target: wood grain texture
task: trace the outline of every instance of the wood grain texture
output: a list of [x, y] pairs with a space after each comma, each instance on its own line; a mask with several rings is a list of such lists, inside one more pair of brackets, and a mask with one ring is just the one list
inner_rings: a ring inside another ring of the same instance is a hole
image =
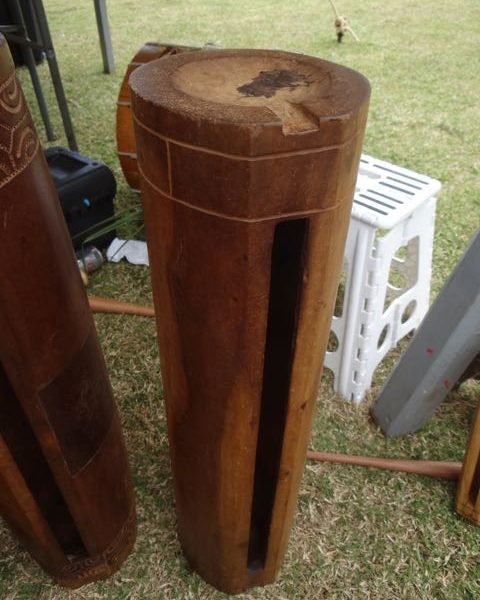
[[267, 51], [210, 51], [184, 54], [148, 63], [131, 74], [132, 102], [164, 386], [180, 539], [186, 557], [206, 581], [231, 594], [274, 581], [282, 562], [294, 514], [343, 253], [368, 107], [369, 83], [358, 73], [309, 56]]
[[318, 452], [309, 450], [306, 457], [311, 460], [340, 464], [353, 465], [396, 471], [426, 476], [434, 478], [449, 480], [455, 480], [459, 479], [462, 463], [457, 462], [425, 460], [403, 459], [395, 459], [378, 457], [350, 455], [326, 452]]
[[140, 188], [140, 183], [137, 163], [136, 146], [134, 134], [129, 87], [128, 83], [131, 73], [140, 66], [153, 60], [180, 53], [198, 50], [197, 48], [168, 44], [163, 44], [159, 42], [146, 42], [133, 57], [126, 70], [117, 101], [116, 126], [117, 153], [123, 173], [127, 182], [133, 190], [139, 192]]
[[457, 491], [456, 502], [456, 509], [458, 513], [480, 526], [480, 405], [476, 410], [465, 453]]
[[128, 314], [142, 316], [155, 317], [155, 312], [153, 306], [140, 305], [117, 300], [110, 298], [88, 295], [89, 304], [92, 312], [124, 314]]
[[135, 514], [133, 494], [122, 431], [93, 321], [55, 189], [18, 82], [6, 42], [0, 37], [0, 115], [1, 122], [0, 191], [0, 260], [2, 267], [0, 286], [0, 512], [30, 553], [48, 573], [63, 585], [74, 587], [107, 576], [116, 570], [131, 550], [135, 536]]

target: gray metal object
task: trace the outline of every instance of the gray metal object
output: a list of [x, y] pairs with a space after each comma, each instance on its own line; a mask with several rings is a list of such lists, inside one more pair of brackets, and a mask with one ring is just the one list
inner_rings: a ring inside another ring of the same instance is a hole
[[[44, 7], [42, 0], [22, 0], [8, 0], [11, 13], [15, 21], [13, 25], [0, 25], [0, 31], [6, 35], [7, 39], [19, 45], [29, 71], [40, 112], [45, 128], [48, 141], [54, 140], [55, 136], [48, 112], [47, 106], [37, 71], [32, 48], [38, 48], [45, 52], [59, 109], [61, 114], [64, 130], [71, 150], [78, 150], [78, 148], [59, 69]], [[105, 73], [114, 73], [114, 62], [105, 0], [94, 0], [94, 5], [98, 28]], [[31, 40], [28, 36], [22, 7], [26, 4], [35, 17], [39, 40]]]
[[94, 4], [97, 23], [104, 68], [104, 73], [111, 74], [115, 72], [115, 66], [112, 46], [107, 12], [105, 0], [94, 0]]
[[36, 1], [28, 0], [34, 11], [36, 16], [43, 47], [45, 51], [46, 56], [62, 120], [69, 147], [72, 150], [77, 151], [78, 148], [71, 119], [60, 73], [48, 25], [47, 18], [43, 4], [41, 0]]
[[29, 38], [23, 12], [20, 5], [19, 0], [9, 0], [8, 4], [12, 17], [15, 21], [15, 25], [8, 26], [1, 26], [0, 29], [5, 35], [8, 41], [16, 42], [19, 45], [24, 61], [28, 68], [33, 87], [46, 133], [48, 141], [55, 141], [55, 134], [50, 119], [46, 103], [37, 70], [32, 47], [38, 47], [38, 45]]
[[390, 436], [402, 435], [419, 429], [432, 414], [480, 351], [480, 229], [476, 234], [442, 290], [427, 314], [415, 336], [381, 392], [372, 410], [372, 414], [383, 431]]
[[[46, 131], [48, 140], [52, 141], [55, 137], [48, 113], [47, 107], [38, 75], [32, 48], [37, 48], [44, 52], [48, 63], [53, 85], [62, 119], [64, 129], [70, 149], [78, 150], [72, 123], [62, 82], [49, 29], [46, 15], [42, 0], [22, 0], [9, 0], [9, 6], [12, 16], [16, 20], [14, 24], [0, 26], [0, 31], [4, 33], [8, 40], [17, 43], [20, 47], [31, 77], [33, 86]], [[36, 28], [38, 32], [38, 39], [33, 40], [29, 38], [25, 24], [24, 11], [25, 6], [29, 9], [34, 18]]]

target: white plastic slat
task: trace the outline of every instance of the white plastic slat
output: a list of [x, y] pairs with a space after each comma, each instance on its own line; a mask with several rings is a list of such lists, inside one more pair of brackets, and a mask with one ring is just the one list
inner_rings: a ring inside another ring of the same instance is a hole
[[352, 211], [352, 217], [381, 229], [390, 229], [413, 213], [418, 207], [430, 198], [438, 193], [440, 186], [439, 182], [431, 178], [363, 154], [361, 159]]

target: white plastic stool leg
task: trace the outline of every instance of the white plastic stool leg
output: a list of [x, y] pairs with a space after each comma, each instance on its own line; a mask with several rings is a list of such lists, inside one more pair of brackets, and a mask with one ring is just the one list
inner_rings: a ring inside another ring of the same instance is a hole
[[359, 336], [363, 338], [368, 335], [365, 313], [365, 294], [366, 288], [368, 261], [375, 237], [375, 228], [361, 223], [355, 219], [351, 219], [348, 234], [345, 255], [345, 287], [341, 315], [332, 317], [332, 330], [338, 341], [336, 351], [327, 351], [324, 362], [325, 366], [334, 372], [334, 388], [337, 393], [350, 400], [355, 401], [352, 397], [354, 378], [360, 381], [363, 375], [365, 361], [358, 343]]
[[[436, 196], [440, 188], [440, 183], [428, 177], [362, 154], [345, 253], [345, 288], [341, 314], [334, 315], [331, 329], [337, 340], [336, 349], [328, 348], [325, 359], [325, 366], [334, 372], [334, 390], [348, 400], [358, 403], [362, 400], [371, 384], [374, 371], [387, 352], [402, 338], [418, 326], [428, 308]], [[391, 280], [391, 270], [403, 284]], [[401, 248], [405, 249], [405, 258], [397, 255]]]

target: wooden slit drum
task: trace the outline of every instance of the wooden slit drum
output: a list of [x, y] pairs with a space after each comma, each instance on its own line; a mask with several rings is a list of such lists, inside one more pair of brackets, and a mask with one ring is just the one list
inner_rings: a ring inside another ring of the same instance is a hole
[[199, 48], [190, 47], [158, 42], [146, 42], [133, 57], [126, 70], [117, 101], [116, 122], [117, 153], [121, 168], [128, 185], [136, 192], [140, 192], [140, 187], [133, 122], [131, 109], [130, 92], [128, 81], [131, 74], [136, 68], [151, 61], [177, 54], [198, 50]]
[[[456, 504], [456, 508], [457, 512], [477, 525], [480, 525], [480, 405], [476, 410], [466, 449], [461, 472], [457, 489]], [[476, 359], [478, 365], [478, 359]]]
[[119, 567], [132, 548], [136, 527], [134, 501], [122, 430], [93, 321], [55, 189], [31, 118], [18, 82], [6, 41], [0, 36], [0, 262], [2, 270], [0, 281], [0, 512], [12, 530], [37, 562], [62, 585], [73, 587], [108, 576]]
[[229, 594], [274, 581], [285, 552], [294, 513], [340, 270], [366, 121], [370, 89], [366, 79], [354, 71], [316, 58], [277, 51], [211, 51], [179, 54], [151, 62], [136, 69], [130, 77], [136, 143], [157, 320], [180, 540], [187, 560], [210, 583]]

